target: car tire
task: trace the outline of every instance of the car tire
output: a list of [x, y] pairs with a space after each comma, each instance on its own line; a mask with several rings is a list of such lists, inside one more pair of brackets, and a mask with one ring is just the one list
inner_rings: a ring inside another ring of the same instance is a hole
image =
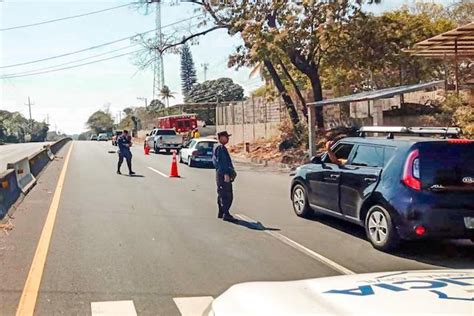
[[313, 215], [313, 211], [309, 205], [306, 191], [305, 187], [301, 184], [297, 184], [293, 187], [291, 197], [293, 208], [294, 211], [297, 216], [301, 217], [306, 218], [312, 215]]
[[154, 147], [154, 152], [155, 154], [159, 154], [160, 150], [159, 146], [158, 148], [155, 142]]
[[182, 158], [181, 153], [179, 153], [179, 161], [178, 159], [179, 163], [183, 164], [181, 163], [183, 163], [183, 159]]
[[366, 217], [365, 222], [365, 228], [367, 237], [375, 249], [383, 251], [388, 251], [393, 250], [397, 248], [400, 242], [400, 238], [397, 229], [396, 229], [390, 214], [383, 206], [379, 205], [373, 205], [369, 210]]

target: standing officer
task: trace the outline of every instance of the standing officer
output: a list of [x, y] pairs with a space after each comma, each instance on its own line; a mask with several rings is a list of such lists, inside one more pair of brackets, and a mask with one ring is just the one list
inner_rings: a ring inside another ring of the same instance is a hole
[[119, 149], [118, 153], [119, 157], [117, 169], [117, 174], [121, 174], [121, 173], [120, 169], [124, 159], [125, 157], [129, 171], [129, 175], [131, 176], [135, 174], [136, 173], [132, 171], [132, 154], [130, 150], [131, 145], [132, 145], [131, 141], [131, 137], [129, 137], [128, 131], [124, 130], [117, 140], [117, 142]]
[[217, 198], [218, 208], [218, 218], [222, 218], [227, 221], [233, 221], [236, 219], [228, 212], [233, 202], [233, 192], [232, 183], [236, 176], [236, 174], [228, 151], [225, 146], [228, 142], [231, 135], [227, 133], [227, 130], [222, 132], [218, 133], [218, 139], [220, 144], [214, 149], [213, 156], [213, 163], [216, 170], [216, 179], [218, 199]]

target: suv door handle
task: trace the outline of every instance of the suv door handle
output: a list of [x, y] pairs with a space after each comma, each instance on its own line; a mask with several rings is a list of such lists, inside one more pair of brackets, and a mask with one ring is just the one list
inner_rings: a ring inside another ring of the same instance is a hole
[[336, 179], [340, 177], [340, 175], [336, 174], [331, 174], [330, 177], [334, 179]]
[[364, 181], [370, 182], [374, 182], [378, 180], [375, 178], [366, 177], [365, 179], [364, 177]]

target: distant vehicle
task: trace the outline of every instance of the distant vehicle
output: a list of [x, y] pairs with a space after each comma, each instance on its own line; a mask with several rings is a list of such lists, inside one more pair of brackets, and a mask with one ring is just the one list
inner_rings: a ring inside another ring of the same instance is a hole
[[170, 116], [162, 117], [157, 120], [158, 127], [162, 129], [174, 129], [178, 133], [186, 133], [196, 128], [197, 126], [197, 116], [194, 114], [184, 114], [180, 115], [174, 115]]
[[[359, 137], [343, 138], [331, 148], [338, 159], [348, 160], [342, 167], [332, 163], [327, 154], [313, 158], [311, 163], [301, 166], [296, 170], [291, 186], [291, 198], [294, 210], [298, 216], [306, 217], [315, 211], [337, 217], [365, 227], [367, 237], [374, 247], [381, 250], [389, 250], [397, 247], [400, 240], [407, 240], [453, 238], [474, 240], [474, 141], [454, 138], [441, 139], [430, 137], [420, 137], [420, 135], [440, 134], [445, 137], [457, 137], [458, 129], [386, 127], [361, 128], [362, 135], [368, 132], [389, 132], [389, 137]], [[410, 136], [393, 136], [397, 130]]]
[[203, 314], [209, 316], [240, 315], [379, 315], [381, 310], [383, 315], [473, 315], [473, 300], [472, 287], [474, 275], [474, 270], [450, 270], [401, 271], [337, 276], [294, 281], [273, 282], [248, 282], [234, 285], [212, 301]]
[[112, 144], [113, 146], [117, 146], [117, 141], [118, 137], [124, 132], [121, 130], [116, 130], [114, 133], [113, 137], [112, 135]]
[[93, 140], [97, 140], [98, 138], [96, 134], [92, 134], [90, 137], [91, 142]]
[[180, 150], [183, 145], [183, 138], [181, 135], [177, 135], [173, 129], [161, 129], [157, 128], [152, 130], [151, 134], [147, 134], [145, 141], [145, 146], [147, 143], [149, 147], [153, 149], [155, 153], [159, 153], [162, 150], [166, 150], [166, 152], [170, 152], [172, 150]]
[[108, 137], [107, 133], [100, 133], [97, 138], [98, 141], [108, 141]]
[[189, 141], [180, 151], [179, 156], [179, 161], [182, 163], [187, 163], [191, 167], [195, 166], [198, 164], [206, 164], [208, 165], [212, 163], [212, 156], [214, 147], [218, 144], [217, 140], [206, 138], [198, 138]]

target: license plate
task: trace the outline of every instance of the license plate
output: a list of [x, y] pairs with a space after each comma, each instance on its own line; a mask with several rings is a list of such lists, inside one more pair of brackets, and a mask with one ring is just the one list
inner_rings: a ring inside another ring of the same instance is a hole
[[465, 228], [466, 227], [468, 229], [474, 229], [474, 217], [464, 217]]

